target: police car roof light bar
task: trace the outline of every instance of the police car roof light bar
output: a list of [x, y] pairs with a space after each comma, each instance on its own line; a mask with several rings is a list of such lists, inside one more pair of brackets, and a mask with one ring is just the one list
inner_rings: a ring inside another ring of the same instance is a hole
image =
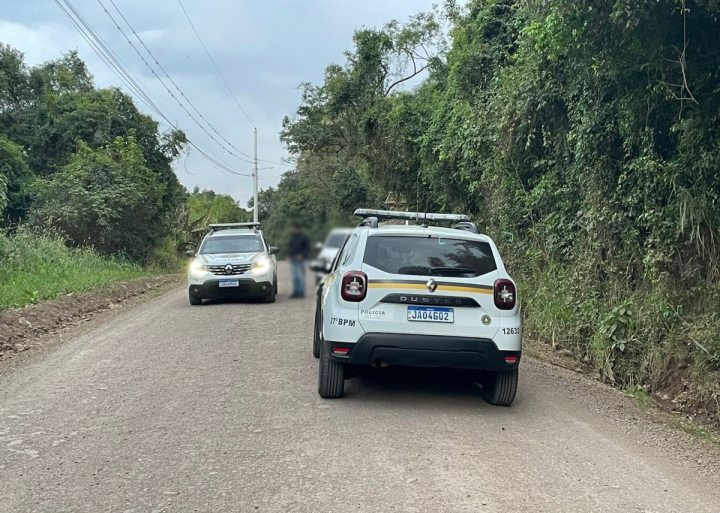
[[470, 218], [466, 215], [462, 214], [424, 213], [416, 212], [404, 212], [370, 209], [357, 209], [354, 213], [355, 216], [362, 217], [366, 219], [375, 218], [378, 220], [401, 220], [431, 222], [439, 222], [456, 223], [469, 222]]
[[222, 230], [233, 229], [251, 229], [257, 231], [261, 227], [261, 223], [255, 222], [248, 222], [244, 223], [220, 223], [210, 224], [208, 227], [211, 232]]

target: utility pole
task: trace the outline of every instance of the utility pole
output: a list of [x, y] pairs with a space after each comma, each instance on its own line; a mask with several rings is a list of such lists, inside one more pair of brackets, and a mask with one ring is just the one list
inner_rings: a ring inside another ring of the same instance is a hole
[[254, 128], [254, 170], [253, 174], [254, 182], [253, 211], [254, 209], [253, 217], [253, 221], [257, 223], [259, 221], [258, 198], [258, 165], [257, 142], [257, 128]]

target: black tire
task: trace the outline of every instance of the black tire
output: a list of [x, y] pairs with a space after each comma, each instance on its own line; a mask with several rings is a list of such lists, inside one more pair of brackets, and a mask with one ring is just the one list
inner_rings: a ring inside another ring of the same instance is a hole
[[516, 394], [518, 382], [518, 368], [507, 371], [488, 373], [483, 382], [483, 389], [482, 391], [484, 399], [490, 404], [500, 406], [510, 406], [514, 400]]
[[199, 297], [194, 294], [190, 291], [188, 293], [188, 297], [190, 305], [194, 306], [201, 305], [202, 303], [202, 298]]
[[273, 289], [276, 296], [278, 293], [278, 286], [277, 277], [275, 276], [273, 284]]
[[318, 393], [323, 398], [341, 398], [344, 394], [344, 365], [335, 361], [330, 358], [330, 351], [326, 341], [322, 342], [319, 366]]
[[314, 326], [313, 347], [313, 356], [316, 358], [320, 358], [320, 354], [322, 341], [322, 336], [321, 332], [322, 326], [322, 322], [321, 313], [319, 307], [316, 307], [316, 310]]

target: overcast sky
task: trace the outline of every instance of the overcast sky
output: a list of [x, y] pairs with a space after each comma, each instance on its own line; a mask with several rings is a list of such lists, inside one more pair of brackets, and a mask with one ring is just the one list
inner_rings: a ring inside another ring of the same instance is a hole
[[[362, 27], [377, 27], [394, 18], [403, 21], [413, 14], [430, 9], [435, 0], [181, 0], [234, 94], [259, 130], [259, 155], [262, 160], [282, 161], [287, 155], [278, 137], [283, 116], [294, 114], [299, 102], [298, 86], [302, 81], [321, 82], [324, 68], [331, 62], [343, 62], [343, 50], [351, 48], [353, 30]], [[218, 132], [245, 153], [252, 154], [252, 126], [234, 102], [209, 61], [176, 0], [114, 0], [117, 6], [180, 88]], [[66, 51], [76, 49], [87, 64], [98, 86], [121, 85], [120, 81], [97, 56], [77, 32], [53, 0], [3, 0], [0, 15], [0, 40], [21, 50], [30, 66], [56, 58]], [[157, 99], [168, 117], [185, 129], [191, 139], [220, 158], [225, 164], [242, 173], [250, 173], [251, 166], [227, 154], [196, 126], [148, 69], [101, 7], [101, 2], [119, 19], [109, 0], [70, 0], [72, 4], [93, 28], [118, 55], [123, 63], [138, 76]], [[196, 185], [232, 195], [245, 206], [252, 193], [252, 178], [223, 174], [195, 151], [175, 165], [179, 180], [190, 189]], [[261, 172], [260, 188], [276, 185], [280, 174], [289, 168], [262, 162], [260, 167], [274, 166]], [[146, 106], [136, 102], [143, 111], [150, 112]]]

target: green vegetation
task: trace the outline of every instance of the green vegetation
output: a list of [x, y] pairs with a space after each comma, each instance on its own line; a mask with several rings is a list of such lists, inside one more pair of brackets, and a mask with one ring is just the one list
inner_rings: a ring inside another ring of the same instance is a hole
[[639, 386], [652, 392], [665, 389], [717, 417], [720, 406], [720, 129], [720, 5], [714, 0], [642, 0], [637, 2], [472, 0], [465, 5], [449, 0], [442, 12], [422, 14], [403, 24], [392, 22], [380, 29], [360, 29], [344, 64], [327, 66], [323, 84], [305, 84], [298, 114], [284, 121], [283, 139], [298, 158], [298, 171], [287, 175], [277, 188], [261, 195], [261, 210], [270, 228], [292, 213], [318, 232], [333, 217], [347, 219], [354, 206], [382, 204], [385, 198], [393, 199], [391, 206], [470, 213], [500, 245], [510, 270], [520, 283], [528, 336], [571, 350], [578, 358], [595, 367], [607, 381], [622, 387]]
[[624, 392], [627, 396], [632, 398], [636, 400], [641, 407], [646, 410], [656, 406], [656, 403], [646, 389], [636, 386], [633, 386], [625, 388]]
[[0, 232], [0, 309], [21, 307], [45, 299], [50, 299], [62, 294], [81, 292], [100, 287], [113, 281], [131, 279], [148, 273], [139, 266], [115, 258], [103, 257], [91, 249], [85, 248], [68, 248], [63, 238], [56, 235], [38, 235], [25, 230], [20, 230], [10, 237]]

